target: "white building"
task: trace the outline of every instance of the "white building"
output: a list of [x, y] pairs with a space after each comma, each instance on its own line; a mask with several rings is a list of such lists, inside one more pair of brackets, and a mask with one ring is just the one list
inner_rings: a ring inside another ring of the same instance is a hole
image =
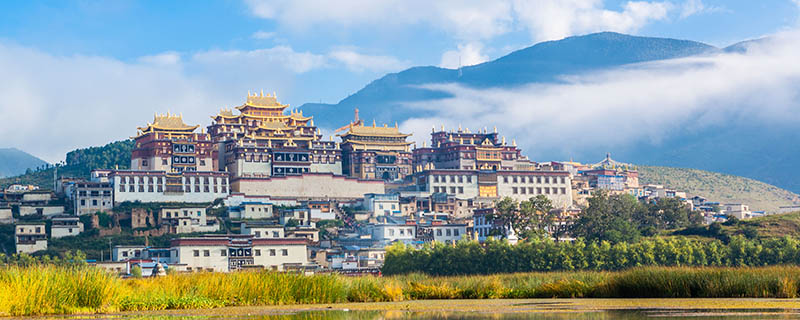
[[252, 235], [253, 237], [258, 239], [263, 238], [269, 238], [276, 239], [285, 238], [285, 231], [283, 226], [267, 222], [251, 221], [247, 222], [242, 222], [240, 227], [242, 235]]
[[186, 207], [182, 208], [162, 208], [159, 213], [158, 220], [160, 225], [169, 225], [171, 233], [188, 233], [211, 232], [219, 230], [219, 224], [216, 219], [208, 219], [205, 207]]
[[69, 236], [74, 236], [78, 235], [83, 232], [84, 226], [77, 216], [56, 216], [51, 219], [51, 238], [59, 238]]
[[15, 226], [15, 237], [16, 253], [34, 253], [34, 252], [47, 249], [47, 237], [45, 227], [45, 223], [20, 223]]
[[147, 203], [160, 202], [205, 203], [210, 203], [217, 199], [226, 197], [229, 192], [229, 185], [228, 174], [224, 172], [196, 172], [188, 171], [180, 173], [167, 173], [163, 171], [147, 171], [115, 170], [110, 173], [108, 177], [112, 184], [115, 205], [126, 201], [133, 202], [138, 201]]
[[384, 241], [388, 242], [401, 241], [410, 241], [415, 239], [416, 235], [416, 226], [412, 224], [396, 224], [386, 223], [384, 224], [379, 224], [371, 225], [371, 231], [372, 239], [376, 241]]
[[438, 224], [434, 223], [434, 224], [420, 228], [427, 234], [432, 241], [435, 241], [448, 244], [453, 244], [460, 240], [468, 238], [467, 231], [467, 224]]
[[[81, 181], [76, 183], [69, 189], [73, 193], [70, 197], [73, 201], [75, 214], [79, 215], [92, 214], [98, 212], [109, 212], [113, 207], [113, 196], [111, 183], [107, 182], [91, 181]], [[94, 171], [92, 175], [98, 175]]]
[[363, 204], [364, 208], [374, 216], [386, 216], [400, 213], [399, 194], [377, 194], [371, 193], [369, 194], [365, 194]]
[[312, 221], [311, 216], [311, 208], [294, 208], [296, 209], [285, 210], [281, 212], [280, 220], [280, 224], [285, 226], [289, 221], [293, 221], [297, 222], [297, 226], [306, 227], [316, 227], [316, 223]]
[[232, 219], [266, 219], [274, 217], [273, 205], [272, 203], [258, 202], [243, 202], [239, 205], [234, 207], [229, 207], [229, 217]]
[[0, 207], [0, 224], [9, 224], [13, 222], [13, 218], [12, 211], [11, 207], [3, 205], [1, 206]]
[[724, 204], [723, 208], [724, 212], [727, 216], [732, 216], [737, 218], [741, 220], [744, 219], [748, 219], [752, 217], [752, 213], [749, 208], [749, 206], [742, 204], [736, 203], [734, 204]]
[[793, 205], [791, 206], [780, 206], [777, 213], [785, 213], [796, 212], [800, 211], [800, 205]]
[[175, 257], [175, 263], [186, 265], [186, 271], [203, 271], [226, 272], [241, 270], [245, 268], [263, 268], [277, 270], [284, 270], [288, 267], [297, 266], [304, 266], [309, 264], [306, 239], [257, 239], [250, 236], [218, 236], [208, 235], [203, 237], [174, 239], [171, 243], [171, 256]]
[[118, 262], [121, 261], [126, 261], [132, 259], [143, 259], [145, 256], [145, 251], [147, 247], [143, 245], [118, 245], [113, 247], [112, 252], [112, 261]]

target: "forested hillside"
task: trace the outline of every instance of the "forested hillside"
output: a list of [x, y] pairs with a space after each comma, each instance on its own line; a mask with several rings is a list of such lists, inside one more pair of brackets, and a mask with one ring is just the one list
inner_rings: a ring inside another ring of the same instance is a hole
[[58, 177], [88, 178], [92, 169], [112, 169], [116, 167], [123, 169], [129, 168], [131, 152], [135, 143], [131, 140], [124, 140], [110, 143], [100, 147], [92, 147], [74, 150], [67, 154], [65, 164], [60, 164], [55, 167], [50, 167], [46, 169], [38, 169], [26, 174], [18, 176], [5, 178], [0, 179], [0, 187], [4, 188], [11, 184], [27, 184], [36, 185], [42, 188], [49, 189], [53, 187], [54, 170], [58, 170]]

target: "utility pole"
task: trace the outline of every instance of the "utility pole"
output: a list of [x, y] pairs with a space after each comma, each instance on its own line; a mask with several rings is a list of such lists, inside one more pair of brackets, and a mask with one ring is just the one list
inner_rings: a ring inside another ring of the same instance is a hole
[[112, 246], [112, 242], [111, 238], [108, 239], [109, 245], [109, 261], [112, 261], [113, 259], [112, 253], [113, 251]]

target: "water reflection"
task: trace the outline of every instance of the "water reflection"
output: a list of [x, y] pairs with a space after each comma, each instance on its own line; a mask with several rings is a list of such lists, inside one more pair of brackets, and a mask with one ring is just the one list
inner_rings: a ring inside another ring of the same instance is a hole
[[613, 319], [630, 320], [653, 319], [700, 319], [704, 320], [727, 319], [800, 319], [800, 313], [794, 310], [774, 309], [728, 310], [686, 310], [664, 309], [609, 311], [583, 312], [579, 311], [548, 311], [539, 309], [535, 311], [501, 312], [416, 312], [398, 310], [390, 311], [344, 311], [340, 310], [320, 311], [307, 311], [292, 313], [260, 315], [234, 314], [206, 316], [166, 315], [134, 316], [121, 316], [125, 319], [251, 319], [288, 320], [315, 320], [319, 319], [348, 320], [418, 319], [429, 320], [453, 320], [457, 319], [472, 320], [486, 319], [501, 320], [531, 319], [538, 320], [602, 320]]

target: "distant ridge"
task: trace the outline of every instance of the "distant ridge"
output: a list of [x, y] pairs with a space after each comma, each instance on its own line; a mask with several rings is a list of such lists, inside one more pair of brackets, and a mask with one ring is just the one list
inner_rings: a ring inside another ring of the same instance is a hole
[[27, 169], [33, 169], [48, 164], [45, 161], [25, 152], [15, 148], [0, 148], [0, 177], [5, 177], [23, 174], [25, 173]]
[[413, 116], [426, 116], [422, 111], [399, 107], [404, 102], [428, 100], [448, 97], [447, 93], [420, 88], [423, 84], [454, 83], [474, 87], [511, 87], [529, 83], [547, 83], [558, 82], [563, 76], [615, 67], [633, 63], [685, 57], [704, 53], [719, 52], [718, 48], [695, 41], [633, 36], [611, 32], [602, 32], [587, 35], [570, 37], [560, 40], [543, 42], [511, 53], [492, 61], [461, 68], [462, 74], [459, 78], [458, 70], [429, 66], [413, 67], [397, 73], [392, 73], [373, 81], [357, 92], [348, 96], [336, 104], [308, 103], [300, 106], [307, 114], [315, 114], [319, 126], [332, 128], [340, 127], [351, 118], [353, 108], [359, 108], [364, 119], [376, 119], [380, 122], [402, 121]]

